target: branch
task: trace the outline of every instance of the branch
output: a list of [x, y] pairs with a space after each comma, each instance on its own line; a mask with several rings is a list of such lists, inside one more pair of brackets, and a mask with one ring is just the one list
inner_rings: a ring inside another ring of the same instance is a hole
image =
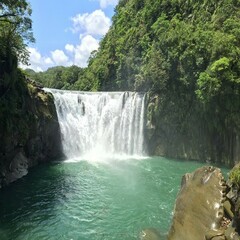
[[0, 15], [0, 18], [12, 17], [16, 17], [16, 14], [10, 13], [5, 13], [7, 14]]
[[21, 23], [20, 21], [13, 21], [6, 18], [1, 19], [0, 17], [0, 23], [3, 22], [9, 23], [9, 24], [17, 26], [17, 25]]
[[11, 24], [14, 24], [14, 22], [10, 20], [5, 18], [3, 19], [0, 18], [0, 22], [7, 22]]

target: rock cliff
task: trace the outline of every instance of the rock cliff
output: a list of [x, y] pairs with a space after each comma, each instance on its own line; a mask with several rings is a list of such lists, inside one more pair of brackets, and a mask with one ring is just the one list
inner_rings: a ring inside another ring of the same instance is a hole
[[227, 165], [232, 167], [236, 163], [240, 161], [240, 131], [239, 126], [221, 118], [220, 113], [204, 109], [204, 106], [194, 101], [189, 101], [189, 105], [187, 107], [185, 102], [181, 102], [181, 99], [169, 100], [164, 100], [158, 95], [149, 95], [147, 106], [146, 143], [147, 143], [150, 155], [157, 155], [180, 159], [187, 159], [210, 162]]
[[[11, 94], [11, 90], [5, 93], [3, 105], [0, 118], [1, 123], [0, 140], [1, 144], [0, 149], [0, 188], [20, 178], [28, 173], [28, 169], [42, 162], [46, 162], [62, 156], [60, 135], [60, 131], [53, 99], [52, 95], [50, 93], [46, 93], [32, 81], [26, 79], [19, 85], [22, 89], [15, 90]], [[7, 95], [11, 96], [11, 100], [7, 101], [8, 97]], [[9, 104], [15, 101], [15, 106]], [[11, 109], [7, 109], [8, 106]]]

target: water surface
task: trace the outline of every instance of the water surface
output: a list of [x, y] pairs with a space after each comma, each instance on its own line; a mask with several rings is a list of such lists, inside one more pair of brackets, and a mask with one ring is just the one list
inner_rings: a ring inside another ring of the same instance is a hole
[[[184, 161], [177, 161], [159, 157], [141, 159], [109, 160], [104, 162], [78, 161], [70, 161], [40, 166], [32, 170], [27, 176], [0, 192], [0, 240], [104, 240], [132, 240], [137, 239], [141, 230], [148, 227], [153, 227], [166, 234], [170, 224], [174, 203], [180, 185], [182, 174], [190, 172], [203, 165], [204, 163]], [[227, 168], [222, 170], [227, 173]]]

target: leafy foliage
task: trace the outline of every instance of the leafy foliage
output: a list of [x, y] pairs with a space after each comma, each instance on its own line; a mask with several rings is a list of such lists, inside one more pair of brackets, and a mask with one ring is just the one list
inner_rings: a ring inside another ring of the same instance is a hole
[[240, 187], [240, 169], [239, 165], [237, 165], [230, 171], [229, 176], [229, 180], [237, 186]]
[[[30, 42], [34, 42], [32, 30], [32, 22], [30, 17], [32, 12], [30, 6], [26, 0], [21, 0], [14, 1], [2, 0], [0, 4], [0, 36], [1, 50], [10, 51], [12, 54], [17, 56], [19, 61], [24, 62], [22, 63], [27, 63], [28, 58], [28, 54], [26, 50], [26, 44]], [[4, 61], [2, 59], [1, 63]]]
[[0, 62], [0, 96], [8, 89], [12, 87], [17, 79], [17, 67], [19, 62], [27, 63], [28, 59], [28, 53], [26, 49], [26, 44], [29, 42], [33, 42], [34, 40], [32, 33], [31, 19], [30, 18], [31, 13], [31, 9], [28, 4], [25, 0], [21, 1], [19, 0], [15, 1], [11, 1], [3, 0], [0, 4]]
[[1, 142], [0, 153], [4, 153], [7, 147], [12, 144], [10, 139], [20, 139], [25, 140], [29, 130], [28, 125], [32, 116], [27, 112], [26, 101], [26, 97], [28, 94], [27, 86], [24, 80], [25, 78], [22, 72], [18, 68], [18, 63], [20, 62], [27, 63], [28, 59], [28, 54], [26, 47], [28, 42], [33, 42], [34, 40], [32, 33], [31, 18], [30, 20], [31, 9], [28, 3], [24, 0], [17, 0], [13, 1], [5, 0], [0, 1], [0, 79], [0, 138]]
[[236, 0], [213, 0], [209, 1], [183, 0], [121, 0], [116, 8], [112, 27], [101, 42], [98, 52], [94, 54], [88, 67], [84, 73], [88, 73], [88, 84], [98, 86], [98, 90], [118, 90], [147, 91], [153, 94], [158, 94], [158, 106], [152, 113], [158, 129], [168, 126], [171, 130], [168, 135], [173, 138], [175, 134], [196, 138], [197, 135], [191, 136], [192, 127], [196, 125], [196, 120], [204, 128], [204, 132], [208, 134], [210, 145], [215, 146], [220, 158], [224, 147], [230, 152], [228, 157], [233, 154], [232, 143], [240, 133], [240, 64], [239, 60], [240, 54], [240, 27], [239, 23], [240, 13], [240, 2]]
[[25, 72], [28, 76], [44, 86], [49, 88], [64, 89], [72, 89], [76, 88], [75, 83], [80, 79], [83, 74], [83, 69], [79, 67], [72, 65], [74, 66], [68, 67], [59, 66], [50, 68], [47, 71], [38, 73], [30, 69], [26, 69]]
[[100, 44], [100, 49], [91, 60], [87, 70], [93, 74], [92, 83], [97, 81], [100, 90], [129, 90], [148, 91], [160, 94], [161, 98], [161, 104], [160, 109], [166, 109], [170, 106], [175, 106], [178, 120], [181, 115], [180, 110], [191, 109], [196, 113], [200, 111], [204, 120], [209, 119], [207, 124], [216, 131], [223, 132], [230, 126], [236, 131], [240, 131], [240, 66], [239, 62], [240, 52], [240, 27], [239, 23], [240, 11], [240, 2], [235, 0], [222, 0], [218, 1], [174, 0], [129, 0], [120, 2], [116, 8], [112, 27]]

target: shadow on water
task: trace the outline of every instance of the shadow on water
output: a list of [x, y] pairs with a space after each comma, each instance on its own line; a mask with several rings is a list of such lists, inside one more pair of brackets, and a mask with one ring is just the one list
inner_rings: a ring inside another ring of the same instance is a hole
[[57, 201], [61, 201], [67, 197], [68, 193], [74, 194], [75, 189], [72, 188], [71, 182], [66, 181], [67, 177], [67, 174], [61, 166], [56, 168], [56, 164], [41, 165], [36, 169], [32, 169], [28, 175], [4, 189], [0, 190], [0, 232], [1, 240], [20, 239], [21, 234], [33, 228], [43, 221], [47, 221], [55, 215], [55, 205]]

